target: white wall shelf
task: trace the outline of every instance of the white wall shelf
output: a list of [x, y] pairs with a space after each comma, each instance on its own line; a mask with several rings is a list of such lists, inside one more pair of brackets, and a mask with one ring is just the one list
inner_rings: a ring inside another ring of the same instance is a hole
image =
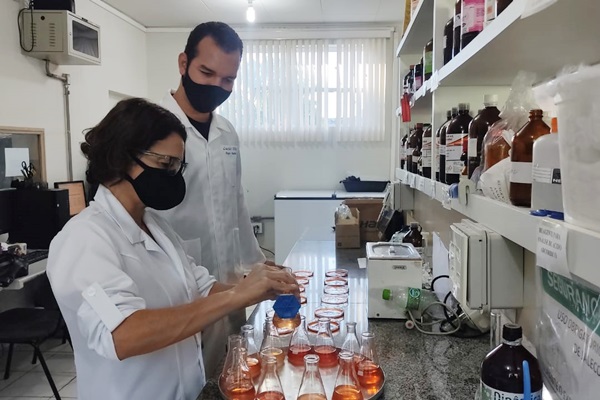
[[[418, 54], [423, 52], [423, 49], [427, 41], [432, 38], [433, 26], [433, 10], [434, 0], [421, 0], [415, 11], [415, 14], [411, 20], [397, 48], [396, 53], [398, 57], [408, 54]], [[423, 37], [429, 37], [424, 42]]]
[[432, 95], [429, 84], [429, 81], [426, 81], [419, 90], [415, 92], [411, 101], [411, 108], [413, 112], [430, 112], [432, 107]]
[[[486, 226], [531, 252], [535, 253], [537, 248], [537, 232], [541, 218], [530, 215], [528, 208], [517, 207], [491, 199], [479, 194], [469, 194], [467, 205], [460, 204], [457, 199], [451, 199], [451, 208], [469, 218]], [[556, 220], [551, 221], [561, 224], [568, 229], [568, 236], [567, 249], [569, 270], [575, 276], [600, 288], [600, 269], [597, 262], [597, 250], [600, 246], [600, 233], [595, 232]], [[404, 184], [408, 185], [430, 197], [442, 202], [444, 198], [443, 193], [448, 190], [448, 185], [426, 178], [419, 176], [401, 169], [396, 169], [396, 178]]]

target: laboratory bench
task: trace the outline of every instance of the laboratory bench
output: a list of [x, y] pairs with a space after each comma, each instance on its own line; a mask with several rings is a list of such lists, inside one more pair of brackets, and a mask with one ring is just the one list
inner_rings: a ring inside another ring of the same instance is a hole
[[[480, 363], [489, 351], [489, 336], [485, 335], [478, 338], [464, 339], [448, 336], [430, 336], [406, 328], [402, 320], [367, 319], [367, 270], [359, 268], [357, 258], [366, 256], [364, 249], [336, 249], [333, 234], [323, 233], [319, 239], [314, 234], [309, 240], [299, 240], [283, 264], [297, 270], [313, 270], [314, 274], [306, 288], [307, 304], [302, 307], [300, 313], [306, 316], [307, 323], [314, 318], [314, 309], [321, 306], [321, 295], [326, 270], [348, 269], [349, 302], [344, 308], [346, 321], [357, 321], [357, 336], [368, 329], [375, 334], [376, 347], [385, 376], [385, 387], [380, 399], [459, 400], [470, 400], [474, 398], [479, 382]], [[271, 300], [258, 305], [247, 322], [254, 325], [256, 343], [260, 347], [265, 314], [274, 305]], [[218, 368], [214, 376], [208, 377], [206, 385], [198, 399], [221, 399], [217, 381], [222, 368]], [[334, 334], [334, 342], [339, 348], [345, 336], [345, 324], [341, 323], [339, 332]]]

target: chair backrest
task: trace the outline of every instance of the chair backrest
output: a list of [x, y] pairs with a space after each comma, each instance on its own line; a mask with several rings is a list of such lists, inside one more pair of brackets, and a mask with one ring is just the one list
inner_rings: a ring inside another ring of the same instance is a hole
[[54, 295], [48, 278], [46, 272], [36, 279], [39, 282], [35, 282], [39, 285], [34, 295], [34, 305], [37, 307], [42, 307], [46, 309], [53, 310], [59, 310], [59, 307]]

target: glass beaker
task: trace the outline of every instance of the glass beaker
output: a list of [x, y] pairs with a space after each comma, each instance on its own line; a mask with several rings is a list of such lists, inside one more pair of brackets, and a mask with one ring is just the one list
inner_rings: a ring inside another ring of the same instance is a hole
[[304, 357], [312, 351], [312, 346], [311, 346], [306, 328], [305, 316], [301, 316], [301, 321], [299, 325], [295, 330], [292, 336], [289, 348], [287, 357], [289, 362], [293, 365], [298, 366], [302, 366], [304, 363]]
[[237, 334], [233, 334], [228, 337], [227, 353], [225, 361], [222, 372], [219, 378], [219, 385], [222, 389], [222, 390], [226, 391], [226, 379], [234, 363], [234, 348], [241, 348], [246, 346], [244, 337]]
[[247, 351], [244, 347], [235, 347], [233, 350], [234, 359], [233, 360], [233, 364], [227, 376], [225, 385], [227, 394], [230, 400], [254, 400], [256, 392], [250, 374], [249, 369], [246, 363]]
[[297, 400], [327, 400], [326, 394], [319, 369], [319, 355], [309, 354], [304, 357], [305, 370], [303, 374], [297, 398]]
[[283, 365], [285, 355], [282, 348], [281, 349], [280, 338], [277, 329], [273, 323], [272, 317], [267, 316], [265, 321], [263, 337], [260, 353], [262, 357], [271, 356], [276, 357], [277, 361], [280, 366]]
[[258, 385], [256, 399], [259, 400], [285, 400], [283, 390], [277, 371], [277, 361], [275, 357], [271, 356], [268, 356], [263, 359], [264, 364], [264, 372], [261, 381]]
[[362, 341], [361, 348], [361, 354], [364, 358], [358, 363], [357, 370], [358, 381], [367, 394], [372, 395], [376, 394], [380, 389], [383, 384], [384, 380], [383, 372], [380, 366], [379, 361], [375, 347], [374, 338], [374, 334], [371, 332], [363, 332], [361, 337]]
[[358, 339], [356, 335], [356, 322], [347, 322], [346, 325], [347, 332], [343, 343], [341, 347], [341, 351], [347, 351], [352, 353], [354, 358], [354, 362], [357, 367], [362, 358], [360, 350], [360, 345]]
[[337, 363], [337, 356], [338, 350], [335, 346], [330, 328], [330, 320], [327, 318], [320, 318], [318, 326], [319, 326], [315, 343], [314, 351], [319, 357], [319, 367], [334, 367]]
[[254, 327], [251, 325], [243, 325], [241, 328], [241, 334], [244, 338], [246, 342], [247, 350], [247, 364], [250, 370], [250, 374], [252, 379], [256, 378], [260, 375], [261, 369], [260, 354], [255, 342], [254, 335]]
[[354, 364], [354, 354], [344, 351], [339, 354], [340, 366], [336, 380], [332, 400], [362, 400], [363, 397], [358, 379], [356, 375]]

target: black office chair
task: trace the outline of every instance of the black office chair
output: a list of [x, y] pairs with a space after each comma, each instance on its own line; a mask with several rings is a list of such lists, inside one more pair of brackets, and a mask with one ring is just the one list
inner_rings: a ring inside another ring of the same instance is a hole
[[38, 358], [56, 399], [61, 399], [39, 346], [45, 341], [58, 333], [60, 329], [67, 329], [51, 289], [47, 276], [44, 274], [38, 278], [41, 284], [34, 297], [34, 303], [37, 308], [15, 308], [0, 313], [0, 343], [9, 344], [4, 380], [8, 379], [10, 375], [10, 367], [15, 344], [30, 344], [34, 349], [33, 364]]

